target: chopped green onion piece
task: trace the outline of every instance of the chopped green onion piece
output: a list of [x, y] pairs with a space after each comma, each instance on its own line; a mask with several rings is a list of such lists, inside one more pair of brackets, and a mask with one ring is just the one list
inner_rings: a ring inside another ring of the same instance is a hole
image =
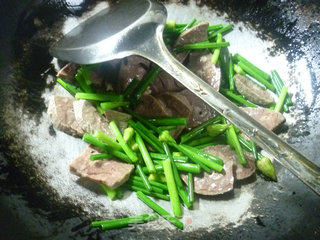
[[220, 29], [224, 27], [223, 26], [222, 24], [218, 24], [216, 25], [212, 25], [208, 26], [207, 30], [208, 32], [211, 31], [215, 31]]
[[239, 65], [235, 64], [234, 65], [234, 71], [238, 74], [245, 75], [245, 73], [241, 67]]
[[233, 126], [234, 125], [230, 125], [227, 130], [226, 133], [227, 140], [231, 147], [235, 149], [238, 160], [242, 165], [246, 165], [247, 162], [243, 153], [243, 151], [238, 139], [238, 137]]
[[272, 91], [275, 91], [275, 87], [265, 78], [259, 74], [260, 73], [256, 71], [255, 68], [250, 67], [250, 65], [248, 65], [245, 63], [240, 61], [238, 64], [241, 68], [251, 76], [264, 85], [269, 89]]
[[237, 101], [237, 102], [249, 107], [257, 107], [257, 105], [256, 105], [251, 102], [250, 102], [247, 100], [241, 95], [236, 94], [230, 90], [224, 89], [220, 89], [221, 93], [223, 93], [225, 96], [230, 98], [236, 101]]
[[229, 54], [229, 59], [228, 72], [229, 88], [232, 92], [235, 88], [234, 81], [234, 70], [233, 65], [232, 54]]
[[85, 65], [81, 65], [82, 74], [85, 81], [87, 85], [91, 85], [92, 83], [89, 71], [90, 71], [88, 67]]
[[[141, 188], [145, 188], [145, 186], [143, 182], [137, 180], [131, 179], [126, 182], [127, 185], [131, 185], [136, 186]], [[152, 192], [155, 192], [163, 194], [164, 190], [158, 187], [152, 186]]]
[[77, 88], [68, 83], [64, 82], [61, 78], [57, 78], [57, 82], [64, 88], [73, 96], [74, 96], [80, 91]]
[[188, 141], [187, 144], [188, 146], [192, 146], [192, 147], [200, 145], [209, 143], [213, 143], [214, 142], [216, 138], [215, 137], [207, 136], [206, 137], [198, 138], [194, 140]]
[[194, 26], [197, 20], [194, 18], [182, 29], [181, 29], [179, 33], [181, 34], [182, 33], [193, 26]]
[[78, 69], [76, 74], [75, 77], [76, 81], [78, 85], [84, 92], [88, 93], [92, 93], [93, 91], [93, 90], [90, 85], [89, 86], [84, 78], [83, 71], [83, 69], [81, 68], [79, 69]]
[[148, 121], [157, 126], [170, 125], [187, 125], [187, 119], [184, 117], [163, 117], [161, 118], [156, 118], [148, 119]]
[[[215, 50], [214, 48], [214, 51], [212, 55], [212, 60], [211, 60], [213, 64], [217, 64], [219, 58], [220, 52], [220, 48], [216, 48]], [[223, 34], [219, 33], [218, 32], [217, 37], [216, 43], [221, 43], [222, 41], [222, 35]]]
[[151, 69], [143, 78], [140, 82], [134, 94], [134, 97], [135, 99], [139, 99], [141, 96], [152, 82], [153, 82], [156, 77], [162, 70], [159, 66], [155, 65], [153, 65]]
[[193, 147], [186, 145], [180, 144], [183, 146], [196, 154], [214, 162], [215, 163], [220, 165], [223, 166], [223, 161], [222, 159], [218, 157], [203, 151]]
[[[125, 111], [131, 115], [132, 115], [132, 117], [140, 122], [145, 126], [151, 130], [159, 134], [162, 132], [161, 130], [156, 127], [150, 122], [130, 109], [128, 108], [124, 108]], [[146, 129], [145, 127], [142, 128]]]
[[107, 145], [113, 148], [114, 149], [119, 150], [121, 149], [121, 145], [113, 139], [104, 133], [98, 130], [96, 130], [94, 136]]
[[155, 211], [171, 223], [180, 229], [183, 229], [183, 223], [178, 220], [177, 218], [170, 216], [170, 215], [167, 211], [162, 208], [148, 197], [144, 194], [141, 192], [137, 192], [137, 194], [138, 198]]
[[152, 140], [150, 133], [151, 134], [148, 130], [146, 131], [142, 129], [140, 129], [134, 121], [130, 120], [129, 119], [128, 123], [131, 127], [135, 129], [135, 131], [139, 133], [144, 140], [150, 144], [153, 149], [158, 151], [159, 152], [163, 153], [164, 152], [161, 146], [161, 144], [157, 138], [155, 139], [157, 140], [156, 142], [153, 138]]
[[169, 130], [176, 130], [178, 126], [158, 126], [158, 128], [160, 131]]
[[188, 198], [189, 202], [193, 203], [194, 202], [194, 198], [193, 183], [193, 177], [192, 173], [188, 173]]
[[142, 181], [144, 184], [147, 190], [150, 191], [152, 190], [152, 188], [145, 174], [144, 173], [142, 168], [140, 164], [137, 164], [136, 166], [136, 170], [140, 177], [141, 177]]
[[132, 127], [128, 127], [124, 130], [123, 137], [125, 142], [127, 142], [131, 140], [135, 132], [133, 128]]
[[156, 171], [155, 167], [154, 166], [153, 162], [145, 145], [141, 137], [137, 132], [136, 134], [136, 142], [138, 145], [140, 152], [145, 163], [150, 173], [155, 173]]
[[257, 159], [258, 161], [258, 154], [255, 142], [251, 141], [252, 149], [252, 153], [256, 161]]
[[276, 104], [274, 111], [279, 112], [281, 112], [284, 104], [287, 93], [288, 88], [285, 86], [284, 85], [281, 91], [280, 95]]
[[113, 229], [125, 227], [129, 226], [131, 224], [135, 224], [144, 223], [151, 220], [154, 220], [155, 218], [150, 216], [147, 214], [143, 214], [141, 215], [118, 219], [106, 220], [100, 221], [96, 221], [92, 222], [91, 226], [94, 227], [101, 227], [102, 230]]
[[129, 157], [125, 154], [117, 150], [115, 150], [110, 147], [109, 147], [105, 144], [101, 142], [97, 139], [91, 135], [87, 133], [85, 133], [82, 138], [83, 140], [84, 141], [91, 144], [96, 147], [104, 151], [109, 153], [118, 158], [126, 162], [131, 163], [133, 163], [132, 162]]
[[190, 131], [182, 136], [181, 139], [181, 143], [184, 143], [193, 138], [197, 136], [208, 126], [212, 124], [219, 123], [221, 122], [222, 118], [221, 116], [217, 116], [201, 124], [194, 128]]
[[100, 102], [100, 106], [103, 110], [107, 110], [116, 108], [125, 106], [129, 105], [129, 102], [102, 102], [101, 104]]
[[[175, 161], [175, 164], [177, 168], [177, 170], [188, 173], [188, 172], [196, 174], [199, 174], [201, 171], [200, 165], [196, 164], [188, 163], [184, 163]], [[155, 165], [156, 172], [163, 171], [163, 166], [161, 165]], [[143, 167], [143, 172], [148, 174], [149, 172], [147, 168], [145, 167]], [[155, 161], [155, 164], [161, 163]]]
[[124, 140], [122, 135], [119, 129], [114, 121], [111, 121], [109, 124], [109, 126], [119, 143], [124, 151], [131, 160], [133, 162], [137, 162], [138, 158], [136, 154], [132, 150]]
[[[149, 180], [150, 185], [153, 186], [160, 188], [166, 191], [168, 191], [168, 189], [166, 185], [158, 182], [156, 181]], [[141, 177], [137, 176], [133, 176], [132, 179], [135, 180], [142, 182], [143, 180]]]
[[122, 95], [118, 95], [114, 93], [82, 93], [78, 92], [75, 96], [75, 97], [77, 100], [82, 99], [96, 101], [110, 101], [115, 102], [124, 100]]
[[277, 181], [277, 178], [274, 167], [270, 159], [266, 157], [262, 156], [257, 162], [256, 160], [256, 165], [259, 170], [266, 176], [272, 179], [272, 180]]
[[150, 196], [154, 197], [168, 201], [170, 200], [170, 197], [167, 195], [161, 193], [153, 192], [146, 190], [146, 189], [135, 186], [130, 185], [127, 187], [132, 190], [137, 192], [140, 191], [145, 194]]
[[163, 162], [164, 173], [166, 178], [168, 189], [170, 200], [172, 207], [175, 218], [176, 217], [180, 218], [182, 215], [182, 211], [179, 197], [178, 193], [177, 188], [173, 174], [171, 163], [171, 162], [169, 159], [164, 161]]
[[116, 190], [114, 189], [112, 189], [103, 184], [100, 184], [101, 189], [102, 189], [107, 196], [112, 200], [115, 200], [117, 193], [116, 195]]
[[265, 79], [268, 80], [270, 79], [270, 75], [265, 72], [257, 67], [246, 59], [239, 54], [238, 53], [234, 55], [234, 58], [238, 61], [244, 62], [245, 63], [253, 69], [260, 75]]
[[[165, 160], [169, 157], [165, 154], [157, 153], [152, 153], [151, 151], [150, 155], [152, 159]], [[173, 159], [176, 161], [176, 160], [187, 161], [188, 159], [188, 157], [184, 156], [175, 156], [174, 154], [176, 153], [173, 153]]]
[[113, 157], [109, 154], [107, 153], [99, 153], [101, 154], [96, 154], [90, 155], [90, 159], [91, 161], [102, 160], [109, 159]]
[[172, 136], [171, 135], [169, 131], [167, 130], [163, 131], [162, 132], [159, 136], [159, 141], [162, 142], [176, 142]]
[[215, 137], [225, 132], [225, 131], [228, 127], [230, 125], [226, 124], [213, 124], [209, 125], [206, 129], [208, 133], [209, 136], [214, 137]]
[[228, 31], [232, 29], [232, 25], [228, 25], [208, 35], [208, 38], [210, 41], [214, 39], [219, 33], [223, 35], [224, 34], [228, 32]]
[[125, 99], [130, 97], [130, 96], [138, 85], [140, 81], [137, 77], [134, 77], [132, 81], [130, 83], [126, 88], [123, 93], [123, 96]]
[[186, 44], [180, 47], [175, 48], [174, 51], [175, 53], [179, 53], [188, 50], [193, 50], [210, 49], [214, 49], [222, 47], [227, 47], [231, 44], [228, 42], [215, 43], [207, 42], [200, 42], [196, 43]]

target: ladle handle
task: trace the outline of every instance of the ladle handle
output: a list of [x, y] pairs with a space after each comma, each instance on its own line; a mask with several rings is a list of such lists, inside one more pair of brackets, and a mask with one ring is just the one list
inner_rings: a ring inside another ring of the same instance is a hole
[[234, 104], [189, 70], [173, 57], [166, 47], [162, 39], [163, 26], [159, 26], [155, 31], [155, 38], [148, 41], [144, 44], [143, 48], [139, 49], [138, 54], [149, 59], [157, 64], [191, 91], [235, 125], [261, 147], [306, 184], [320, 196], [320, 167], [310, 161], [296, 150], [285, 142], [281, 140], [278, 136], [264, 127], [241, 110]]

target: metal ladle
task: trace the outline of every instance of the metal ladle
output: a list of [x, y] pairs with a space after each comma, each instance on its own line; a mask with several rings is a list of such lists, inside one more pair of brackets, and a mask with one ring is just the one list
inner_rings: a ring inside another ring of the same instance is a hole
[[125, 57], [131, 55], [139, 55], [148, 59], [157, 64], [195, 94], [234, 124], [262, 148], [276, 159], [285, 167], [294, 174], [319, 195], [320, 195], [320, 168], [278, 137], [272, 132], [268, 130], [241, 110], [209, 85], [186, 68], [170, 54], [163, 41], [162, 35], [167, 15], [167, 11], [163, 5], [152, 0], [122, 0], [120, 3], [114, 4], [96, 14], [73, 29], [54, 45], [50, 48], [50, 53], [54, 56], [60, 59], [81, 64], [92, 64]]

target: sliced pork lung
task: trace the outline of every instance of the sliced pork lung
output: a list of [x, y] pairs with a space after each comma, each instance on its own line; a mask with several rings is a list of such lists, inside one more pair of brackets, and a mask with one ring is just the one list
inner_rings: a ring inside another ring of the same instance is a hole
[[[187, 44], [191, 44], [193, 43], [206, 41], [208, 40], [207, 33], [207, 27], [210, 25], [206, 22], [203, 22], [199, 24], [193, 27], [192, 27], [181, 34], [180, 34], [175, 43], [174, 47], [181, 46]], [[184, 61], [188, 55], [189, 51], [185, 51], [177, 54], [175, 54], [176, 60], [177, 58], [180, 62], [184, 62]]]
[[129, 56], [123, 62], [120, 67], [119, 73], [119, 77], [120, 87], [122, 91], [127, 87], [134, 77], [136, 77], [141, 80], [146, 73], [150, 65], [150, 61], [139, 56]]
[[272, 131], [274, 130], [282, 124], [285, 120], [284, 116], [280, 113], [275, 111], [264, 108], [240, 107], [242, 108], [239, 109], [241, 109], [257, 121], [262, 125], [268, 129]]
[[203, 50], [201, 51], [193, 51], [190, 53], [188, 66], [187, 67], [194, 73], [203, 80], [210, 85], [217, 91], [219, 91], [220, 86], [221, 72], [220, 68], [213, 64], [212, 63], [211, 58], [212, 60], [212, 54], [207, 50]]
[[171, 109], [172, 113], [173, 116], [178, 117], [185, 117], [189, 118], [190, 115], [192, 111], [192, 109], [186, 97], [177, 92], [169, 92], [161, 95], [160, 97], [168, 108]]
[[121, 162], [117, 160], [113, 159], [94, 161], [90, 161], [90, 155], [100, 153], [90, 146], [88, 146], [80, 156], [70, 163], [69, 167], [71, 172], [77, 175], [91, 180], [97, 182], [102, 183], [112, 189], [116, 188], [124, 183], [129, 177], [134, 168], [134, 165], [126, 163]]
[[143, 102], [143, 103], [138, 105], [135, 109], [135, 112], [142, 116], [149, 118], [156, 117], [167, 117], [172, 116], [172, 113], [171, 112], [159, 98], [154, 97], [151, 95], [145, 95], [141, 97], [141, 99]]
[[[232, 159], [228, 158], [224, 158], [224, 154], [218, 151], [211, 147], [209, 147], [204, 149], [205, 152], [215, 155], [223, 159], [224, 161], [223, 171], [220, 173], [213, 171], [210, 173], [203, 172], [200, 174], [194, 176], [194, 192], [203, 195], [217, 195], [225, 193], [230, 191], [233, 189], [234, 179], [234, 163]], [[181, 175], [183, 181], [187, 184], [187, 175]]]
[[274, 100], [271, 94], [266, 90], [262, 89], [254, 83], [247, 78], [246, 76], [238, 74], [234, 75], [234, 80], [237, 91], [250, 101], [259, 105], [267, 106], [273, 103], [275, 101]]
[[184, 96], [187, 100], [187, 101], [186, 105], [188, 103], [191, 110], [191, 113], [188, 120], [188, 124], [187, 127], [192, 128], [212, 118], [218, 114], [211, 107], [198, 97], [190, 91], [186, 89], [186, 90], [179, 92], [179, 94]]
[[99, 130], [103, 132], [107, 135], [111, 137], [113, 137], [113, 135], [111, 131], [108, 126], [108, 121], [103, 115], [99, 114], [99, 113], [95, 107], [89, 102], [85, 100], [76, 100], [78, 101], [74, 101], [73, 106], [76, 120], [82, 127], [87, 132], [91, 134], [94, 134], [95, 130]]
[[67, 133], [68, 134], [81, 137], [84, 133], [85, 132], [81, 125], [78, 123], [75, 117], [73, 106], [74, 100], [75, 102], [74, 98], [69, 97], [57, 96], [52, 96], [50, 99], [47, 112], [50, 117], [55, 128], [56, 128]]
[[66, 79], [71, 81], [74, 80], [75, 75], [79, 66], [77, 64], [73, 63], [69, 63], [67, 64], [62, 68], [61, 69], [57, 74], [56, 76], [62, 78], [62, 79]]
[[247, 163], [245, 166], [243, 165], [239, 162], [235, 151], [231, 149], [229, 145], [218, 145], [214, 146], [211, 146], [204, 149], [204, 151], [211, 153], [212, 155], [220, 157], [224, 162], [227, 161], [232, 161], [234, 165], [235, 175], [236, 180], [241, 180], [249, 177], [253, 174], [255, 173], [255, 168], [256, 170], [254, 157], [250, 154], [246, 152], [244, 152], [245, 157], [247, 161]]
[[207, 41], [207, 29], [209, 25], [207, 22], [203, 22], [193, 27], [192, 27], [181, 34], [180, 35], [177, 39], [175, 43], [175, 46], [182, 46], [182, 45], [194, 43], [199, 42]]

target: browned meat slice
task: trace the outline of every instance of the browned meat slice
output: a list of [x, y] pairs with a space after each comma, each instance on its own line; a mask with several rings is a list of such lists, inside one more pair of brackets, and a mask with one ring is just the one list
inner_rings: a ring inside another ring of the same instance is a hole
[[221, 158], [224, 162], [227, 161], [232, 161], [234, 165], [235, 175], [236, 180], [241, 180], [250, 177], [255, 171], [255, 161], [252, 155], [247, 153], [248, 152], [244, 152], [247, 162], [246, 166], [243, 165], [239, 162], [235, 151], [231, 149], [229, 145], [217, 145], [215, 146], [211, 146], [204, 149], [204, 151], [205, 151], [215, 156], [217, 156]]
[[265, 106], [272, 104], [274, 100], [271, 94], [266, 90], [261, 89], [261, 88], [251, 81], [245, 76], [243, 75], [237, 74], [234, 76], [234, 80], [237, 91], [245, 97], [245, 98], [254, 103]]
[[120, 68], [119, 75], [120, 86], [122, 91], [127, 87], [134, 77], [136, 77], [141, 80], [146, 73], [148, 71], [146, 70], [150, 65], [150, 64], [149, 60], [143, 58], [138, 56], [130, 56], [126, 58], [126, 62], [123, 62]]
[[[225, 193], [233, 189], [234, 179], [234, 164], [232, 159], [228, 158], [223, 158], [224, 156], [223, 152], [215, 151], [214, 147], [207, 147], [204, 151], [217, 156], [224, 160], [223, 172], [219, 173], [215, 171], [213, 171], [210, 173], [203, 172], [199, 175], [195, 175], [194, 180], [194, 192], [203, 195], [217, 195]], [[187, 184], [187, 175], [181, 175], [183, 181]]]
[[285, 119], [281, 113], [277, 112], [264, 108], [257, 108], [245, 107], [241, 107], [242, 110], [257, 121], [262, 125], [268, 129], [272, 131], [274, 130], [284, 122], [285, 122]]
[[107, 159], [109, 160], [90, 161], [90, 155], [100, 153], [90, 146], [88, 146], [80, 156], [70, 163], [69, 167], [71, 172], [77, 175], [91, 180], [97, 182], [104, 184], [112, 189], [116, 188], [125, 182], [129, 177], [134, 168], [134, 165], [126, 163], [121, 162], [117, 160]]
[[167, 117], [171, 116], [171, 111], [168, 109], [167, 109], [165, 105], [161, 100], [150, 95], [144, 95], [140, 98], [142, 99], [143, 103], [138, 105], [135, 110], [135, 112], [142, 116], [149, 118], [156, 117]]
[[78, 65], [74, 63], [69, 63], [67, 64], [58, 72], [56, 76], [61, 78], [69, 80], [73, 80], [77, 71]]
[[188, 101], [189, 106], [191, 110], [191, 113], [189, 118], [187, 127], [192, 128], [208, 120], [217, 115], [213, 108], [212, 108], [202, 100], [190, 91], [186, 89], [180, 92], [179, 93], [179, 94], [184, 96]]
[[211, 60], [212, 58], [212, 54], [207, 50], [203, 50], [201, 51], [194, 51], [190, 53], [188, 68], [199, 77], [214, 88], [217, 92], [219, 90], [220, 86], [221, 73], [220, 68], [213, 64], [212, 64]]
[[[193, 43], [206, 41], [208, 40], [207, 35], [207, 28], [209, 24], [206, 22], [204, 22], [192, 27], [181, 34], [180, 35], [178, 38], [175, 43], [175, 46], [180, 46]], [[176, 59], [182, 62], [185, 60], [189, 52], [187, 51], [183, 52], [182, 52], [175, 55]]]
[[77, 121], [87, 133], [93, 134], [95, 130], [99, 130], [111, 137], [113, 137], [113, 135], [108, 126], [108, 122], [106, 118], [102, 115], [100, 115], [96, 108], [89, 102], [85, 100], [77, 100], [79, 101], [74, 101], [73, 106], [75, 114], [75, 117]]
[[75, 136], [79, 136], [81, 137], [84, 133], [84, 129], [80, 126], [75, 117], [74, 109], [73, 108], [74, 98], [59, 96], [52, 96], [49, 102], [48, 108], [47, 112], [51, 119], [54, 126], [54, 127], [71, 135]]

